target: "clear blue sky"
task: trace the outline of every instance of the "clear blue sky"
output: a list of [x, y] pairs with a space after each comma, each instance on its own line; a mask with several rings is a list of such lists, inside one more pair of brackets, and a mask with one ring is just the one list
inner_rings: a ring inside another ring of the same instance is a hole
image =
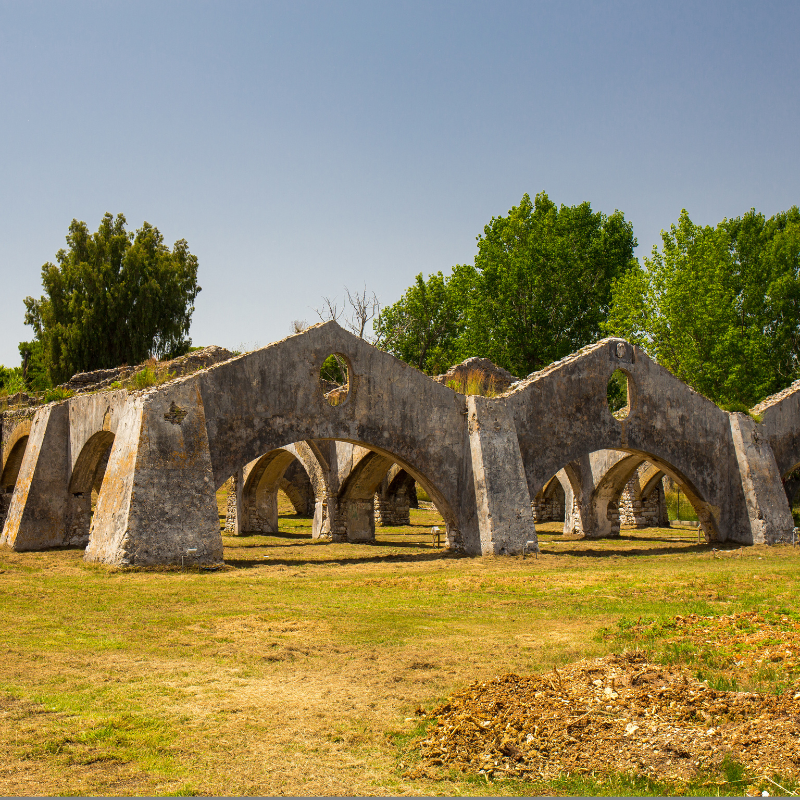
[[559, 204], [589, 203], [608, 214], [619, 208], [633, 223], [642, 258], [685, 206], [695, 222], [712, 224], [753, 207], [769, 215], [800, 202], [800, 1], [788, 2], [406, 2], [79, 2], [0, 2], [0, 363], [18, 364], [17, 342], [32, 336], [23, 323], [23, 297], [41, 294], [40, 269], [63, 245], [69, 222], [78, 217], [95, 230], [104, 212], [124, 212], [132, 229], [146, 220], [159, 227], [169, 243], [184, 237], [199, 259], [201, 287], [191, 332], [195, 344], [262, 345], [289, 334], [292, 319], [314, 320], [321, 297], [366, 284], [386, 304], [396, 301], [417, 273], [441, 271], [474, 258], [476, 237], [493, 215], [505, 214], [524, 194], [544, 190]]

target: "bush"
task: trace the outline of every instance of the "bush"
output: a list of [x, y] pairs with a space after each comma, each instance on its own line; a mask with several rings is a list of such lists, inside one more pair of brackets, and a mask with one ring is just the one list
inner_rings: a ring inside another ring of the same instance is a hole
[[43, 403], [59, 402], [67, 399], [73, 396], [74, 392], [60, 387], [56, 387], [45, 390], [43, 398]]
[[12, 395], [17, 393], [26, 389], [22, 373], [21, 367], [11, 368], [6, 368], [0, 365], [0, 391], [6, 395]]

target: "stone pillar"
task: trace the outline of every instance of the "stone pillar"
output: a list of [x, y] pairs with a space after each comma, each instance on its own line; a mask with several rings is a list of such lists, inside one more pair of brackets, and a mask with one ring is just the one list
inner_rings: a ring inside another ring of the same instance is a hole
[[69, 457], [69, 421], [67, 403], [46, 406], [38, 410], [33, 418], [29, 438], [7, 514], [0, 543], [18, 551], [43, 549], [68, 545], [70, 538], [70, 524], [73, 513], [79, 510], [68, 490], [71, 467]]
[[374, 507], [372, 499], [352, 499], [341, 501], [340, 505], [344, 518], [346, 530], [346, 540], [351, 543], [373, 543], [375, 539], [375, 528]]
[[377, 525], [386, 526], [401, 526], [410, 525], [410, 516], [408, 499], [405, 493], [401, 492], [392, 496], [383, 496], [377, 492], [374, 498], [374, 511], [375, 521]]
[[763, 437], [755, 422], [746, 414], [735, 412], [730, 414], [730, 423], [741, 483], [748, 515], [742, 527], [750, 529], [743, 531], [744, 537], [737, 539], [747, 544], [770, 544], [791, 541], [794, 523], [775, 457], [767, 439]]
[[227, 535], [237, 535], [240, 533], [239, 526], [239, 516], [237, 512], [237, 475], [233, 475], [225, 484], [227, 489], [225, 527], [224, 528]]
[[662, 478], [658, 483], [654, 492], [658, 494], [658, 527], [669, 528], [671, 525], [668, 514], [668, 510], [666, 500], [666, 495]]
[[246, 511], [243, 504], [243, 490], [245, 482], [244, 475], [244, 468], [240, 468], [228, 481], [228, 493], [226, 507], [226, 514], [225, 531], [227, 535], [240, 535], [244, 532], [243, 527], [247, 518]]
[[279, 532], [279, 520], [277, 496], [277, 491], [265, 493], [257, 499], [257, 516], [258, 520], [257, 525], [259, 531], [263, 533], [274, 534]]
[[326, 520], [326, 501], [324, 496], [315, 498], [315, 507], [312, 525], [312, 539], [323, 539], [330, 538], [329, 530], [326, 532], [324, 528], [324, 524]]
[[92, 525], [90, 540], [85, 556], [86, 560], [126, 566], [155, 565], [218, 563], [222, 558], [222, 543], [202, 397], [196, 380], [189, 379], [164, 390], [131, 398], [120, 422]]
[[480, 396], [467, 396], [467, 404], [470, 446], [476, 502], [481, 554], [508, 555], [522, 554], [526, 541], [538, 541], [531, 509], [531, 502], [514, 421], [501, 402]]

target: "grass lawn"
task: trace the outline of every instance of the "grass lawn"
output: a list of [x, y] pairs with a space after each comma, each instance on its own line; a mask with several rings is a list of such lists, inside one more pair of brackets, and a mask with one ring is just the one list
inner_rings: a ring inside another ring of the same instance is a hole
[[[380, 528], [374, 546], [312, 542], [309, 520], [294, 517], [288, 501], [282, 497], [279, 536], [225, 537], [225, 570], [120, 571], [84, 564], [80, 550], [21, 553], [0, 550], [0, 794], [465, 794], [653, 792], [653, 785], [565, 780], [545, 787], [517, 782], [490, 784], [457, 773], [441, 779], [404, 777], [415, 756], [407, 745], [420, 730], [416, 715], [472, 681], [512, 672], [527, 674], [625, 646], [630, 623], [693, 613], [720, 615], [747, 609], [800, 609], [800, 547], [751, 547], [740, 557], [715, 557], [708, 545], [697, 543], [697, 529], [626, 531], [616, 541], [563, 540], [558, 523], [539, 526], [542, 555], [537, 558], [470, 558], [451, 555], [431, 545], [430, 526], [442, 521], [433, 511], [413, 511], [410, 528]], [[655, 633], [647, 646], [659, 647]], [[747, 674], [737, 684], [747, 688]]]

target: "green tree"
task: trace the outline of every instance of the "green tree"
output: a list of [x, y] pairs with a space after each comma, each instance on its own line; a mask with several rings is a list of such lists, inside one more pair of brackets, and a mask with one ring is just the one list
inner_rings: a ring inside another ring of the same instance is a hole
[[36, 340], [29, 342], [19, 342], [19, 349], [21, 360], [21, 373], [26, 389], [39, 392], [52, 388], [53, 384], [50, 379], [44, 357], [43, 342]]
[[459, 335], [463, 332], [465, 291], [472, 291], [470, 275], [475, 273], [470, 266], [455, 267], [453, 275], [445, 277], [441, 272], [431, 275], [425, 280], [421, 274], [417, 275], [415, 282], [396, 303], [382, 310], [374, 324], [378, 346], [419, 369], [432, 374], [443, 372], [457, 360]]
[[631, 224], [618, 211], [609, 216], [593, 211], [588, 201], [573, 207], [555, 205], [545, 193], [539, 193], [533, 203], [525, 193], [519, 205], [510, 210], [508, 216], [493, 218], [479, 238], [476, 258], [477, 284], [468, 307], [468, 318], [460, 350], [467, 355], [483, 355], [517, 375], [526, 375], [573, 352], [600, 337], [601, 326], [610, 308], [612, 282], [637, 265], [632, 253], [636, 245]]
[[517, 375], [527, 375], [599, 338], [601, 324], [609, 311], [612, 281], [637, 265], [632, 253], [636, 245], [631, 225], [619, 211], [609, 216], [593, 211], [589, 203], [559, 208], [543, 192], [532, 201], [527, 193], [506, 217], [493, 218], [478, 239], [478, 251], [474, 265], [457, 265], [449, 277], [438, 273], [424, 280], [421, 274], [397, 304], [384, 309], [376, 324], [379, 344], [402, 359], [429, 372], [442, 371], [456, 362], [475, 355], [487, 357]]
[[639, 344], [661, 364], [708, 398], [732, 409], [747, 409], [768, 395], [788, 386], [798, 375], [800, 352], [800, 211], [796, 207], [768, 219], [753, 210], [739, 218], [721, 221], [716, 227], [695, 225], [683, 209], [678, 222], [662, 233], [662, 249], [654, 247], [650, 258], [644, 258], [644, 265], [617, 279], [613, 289], [613, 302], [606, 329]]
[[76, 372], [142, 362], [149, 357], [173, 357], [187, 352], [191, 343], [188, 334], [195, 299], [200, 289], [197, 283], [197, 258], [190, 253], [186, 240], [179, 240], [170, 251], [158, 229], [146, 222], [133, 234], [127, 233], [125, 216], [106, 213], [96, 233], [91, 234], [84, 222], [72, 221], [67, 238], [68, 247], [56, 254], [57, 264], [47, 263], [42, 268], [42, 279], [45, 295], [38, 299], [27, 297], [25, 322], [33, 327], [36, 341], [42, 344], [43, 362], [53, 383], [63, 382]]
[[25, 389], [21, 367], [7, 368], [0, 364], [0, 395], [12, 395]]

